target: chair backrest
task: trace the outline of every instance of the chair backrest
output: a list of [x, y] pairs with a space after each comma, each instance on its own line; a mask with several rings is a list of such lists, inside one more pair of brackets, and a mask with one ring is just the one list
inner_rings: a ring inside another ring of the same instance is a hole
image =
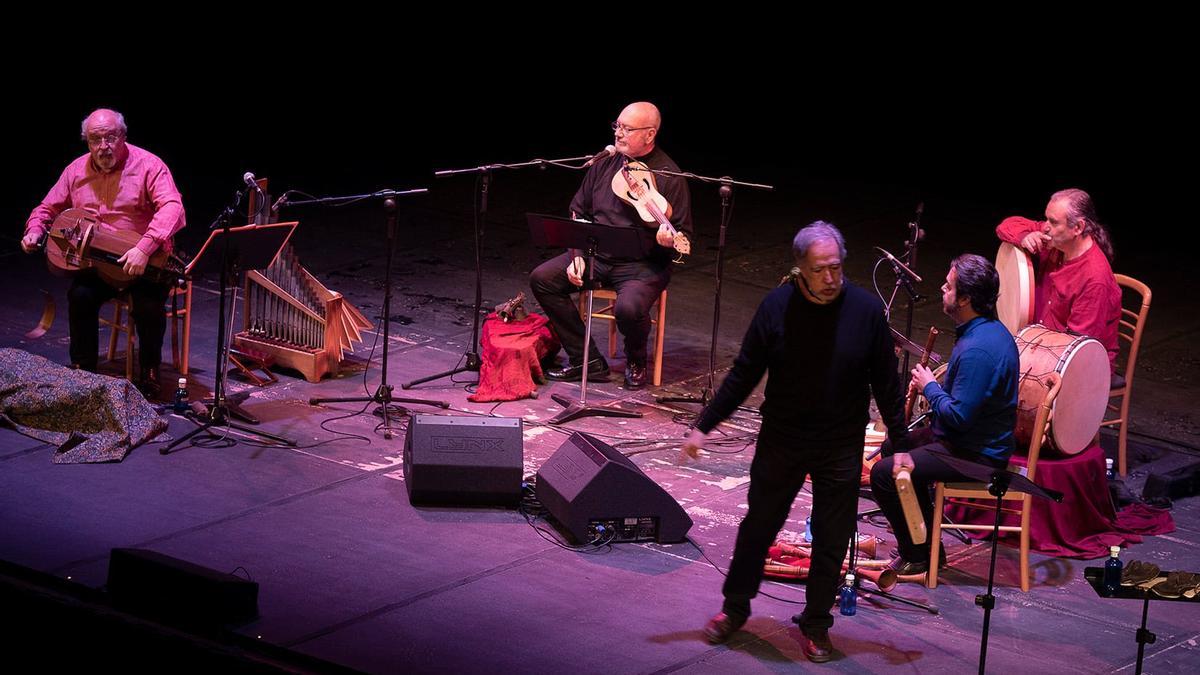
[[1027, 478], [1034, 480], [1041, 447], [1048, 434], [1053, 414], [1053, 404], [1060, 390], [1062, 382], [1061, 377], [1058, 373], [1052, 372], [1045, 376], [1041, 383], [1049, 388], [1044, 398], [1038, 407], [1032, 432], [1027, 461]]
[[1129, 342], [1124, 374], [1127, 386], [1132, 378], [1143, 332], [1151, 301], [1152, 295], [1151, 289], [1145, 284], [1131, 277], [1120, 274], [1114, 274], [1117, 283], [1123, 290], [1127, 289], [1140, 296], [1141, 302], [1136, 311], [1125, 306], [1123, 292], [1121, 314], [1118, 330], [1120, 341]]

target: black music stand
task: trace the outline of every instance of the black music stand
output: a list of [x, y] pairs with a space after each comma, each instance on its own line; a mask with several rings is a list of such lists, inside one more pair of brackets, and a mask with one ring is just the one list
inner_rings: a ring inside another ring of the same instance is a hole
[[225, 392], [228, 366], [228, 351], [225, 302], [231, 280], [235, 280], [242, 271], [267, 267], [289, 239], [296, 226], [296, 222], [265, 225], [229, 226], [227, 214], [218, 218], [219, 223], [224, 219], [223, 227], [211, 231], [208, 239], [185, 271], [191, 277], [214, 271], [219, 273], [219, 296], [217, 346], [217, 362], [212, 402], [202, 414], [198, 411], [190, 417], [199, 427], [159, 450], [164, 455], [201, 432], [206, 432], [214, 426], [223, 426], [290, 446], [296, 446], [296, 441], [241, 425], [230, 420], [231, 415], [255, 424], [257, 420], [227, 401]]
[[597, 253], [601, 250], [611, 256], [633, 258], [641, 256], [644, 252], [642, 233], [634, 228], [614, 227], [591, 222], [538, 214], [526, 214], [534, 245], [543, 248], [559, 247], [584, 251], [588, 274], [583, 287], [587, 294], [587, 319], [585, 327], [583, 362], [579, 401], [553, 393], [551, 398], [564, 407], [563, 411], [550, 420], [549, 424], [562, 424], [584, 416], [604, 416], [628, 418], [641, 418], [641, 413], [587, 404], [587, 383], [590, 352], [594, 287], [594, 264]]
[[[989, 493], [996, 497], [996, 517], [993, 527], [987, 593], [976, 597], [975, 604], [983, 608], [985, 613], [982, 630], [979, 666], [979, 674], [984, 675], [991, 613], [995, 605], [993, 590], [997, 548], [1001, 518], [1002, 497], [1010, 490], [1028, 494], [1062, 503], [1063, 493], [1039, 486], [1024, 476], [1010, 471], [981, 464], [942, 453], [937, 453], [938, 459], [968, 478], [987, 484]], [[937, 564], [935, 560], [929, 564]]]

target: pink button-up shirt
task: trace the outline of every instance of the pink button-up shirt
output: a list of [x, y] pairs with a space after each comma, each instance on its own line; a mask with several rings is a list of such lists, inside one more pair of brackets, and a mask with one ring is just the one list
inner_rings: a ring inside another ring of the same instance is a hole
[[69, 164], [44, 199], [32, 212], [26, 224], [26, 232], [44, 233], [58, 214], [69, 208], [83, 208], [96, 213], [101, 225], [116, 230], [130, 230], [144, 235], [135, 246], [148, 256], [163, 248], [168, 251], [172, 250], [172, 236], [186, 225], [180, 193], [166, 164], [155, 155], [131, 144], [126, 144], [128, 152], [124, 160], [108, 172], [101, 171], [92, 161], [90, 154], [85, 154]]

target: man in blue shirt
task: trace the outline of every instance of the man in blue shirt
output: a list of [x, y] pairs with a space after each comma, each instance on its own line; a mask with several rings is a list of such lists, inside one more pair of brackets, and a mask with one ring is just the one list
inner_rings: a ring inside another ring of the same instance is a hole
[[938, 455], [951, 455], [993, 467], [1004, 468], [1015, 447], [1014, 433], [1019, 383], [1019, 356], [1013, 337], [996, 317], [995, 307], [999, 289], [999, 277], [993, 265], [981, 256], [966, 253], [953, 260], [943, 288], [943, 311], [955, 321], [957, 338], [944, 379], [946, 386], [939, 385], [928, 368], [918, 364], [912, 371], [911, 386], [922, 392], [930, 403], [932, 427], [910, 434], [911, 452], [895, 452], [885, 443], [883, 457], [871, 470], [872, 493], [892, 527], [900, 555], [890, 566], [900, 574], [923, 574], [929, 570], [930, 544], [916, 545], [911, 541], [894, 479], [901, 470], [909, 470], [928, 531], [931, 526], [933, 514], [929, 487], [936, 481], [961, 480], [965, 477], [938, 459]]

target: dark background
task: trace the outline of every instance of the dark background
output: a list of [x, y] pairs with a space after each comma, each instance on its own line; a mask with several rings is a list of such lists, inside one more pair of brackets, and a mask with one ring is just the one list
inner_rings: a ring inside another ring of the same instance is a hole
[[[80, 120], [96, 106], [114, 107], [126, 115], [130, 141], [161, 156], [172, 169], [186, 202], [190, 239], [198, 238], [240, 184], [245, 170], [271, 178], [273, 192], [293, 188], [320, 195], [369, 192], [381, 188], [427, 187], [453, 197], [426, 203], [469, 210], [469, 192], [458, 182], [432, 178], [432, 170], [593, 153], [612, 141], [608, 124], [630, 100], [656, 101], [665, 116], [659, 142], [686, 171], [773, 184], [775, 193], [738, 192], [739, 227], [753, 227], [756, 217], [797, 222], [820, 216], [837, 222], [874, 203], [887, 222], [875, 243], [898, 242], [917, 202], [924, 202], [931, 239], [953, 228], [989, 231], [1004, 214], [1040, 217], [1049, 193], [1069, 186], [1090, 191], [1118, 249], [1118, 261], [1154, 256], [1182, 263], [1195, 251], [1189, 162], [1195, 139], [1193, 115], [1169, 49], [1132, 58], [1120, 49], [1050, 63], [1035, 49], [1012, 50], [1010, 59], [990, 65], [931, 48], [917, 59], [892, 59], [883, 54], [848, 61], [844, 54], [804, 53], [707, 65], [703, 58], [643, 61], [640, 66], [674, 76], [630, 74], [603, 62], [565, 59], [550, 73], [554, 55], [473, 59], [454, 66], [433, 54], [394, 61], [345, 58], [323, 63], [319, 45], [258, 64], [252, 78], [236, 61], [217, 67], [164, 68], [68, 79], [94, 83], [52, 95], [52, 103], [8, 107], [10, 178], [2, 208], [13, 245], [28, 214], [70, 160], [87, 150], [78, 135]], [[494, 194], [530, 208], [565, 208], [579, 176], [552, 169], [498, 174]], [[715, 190], [692, 185], [699, 235], [714, 233], [718, 214]], [[58, 88], [52, 74], [26, 75], [12, 90], [39, 93]]]

